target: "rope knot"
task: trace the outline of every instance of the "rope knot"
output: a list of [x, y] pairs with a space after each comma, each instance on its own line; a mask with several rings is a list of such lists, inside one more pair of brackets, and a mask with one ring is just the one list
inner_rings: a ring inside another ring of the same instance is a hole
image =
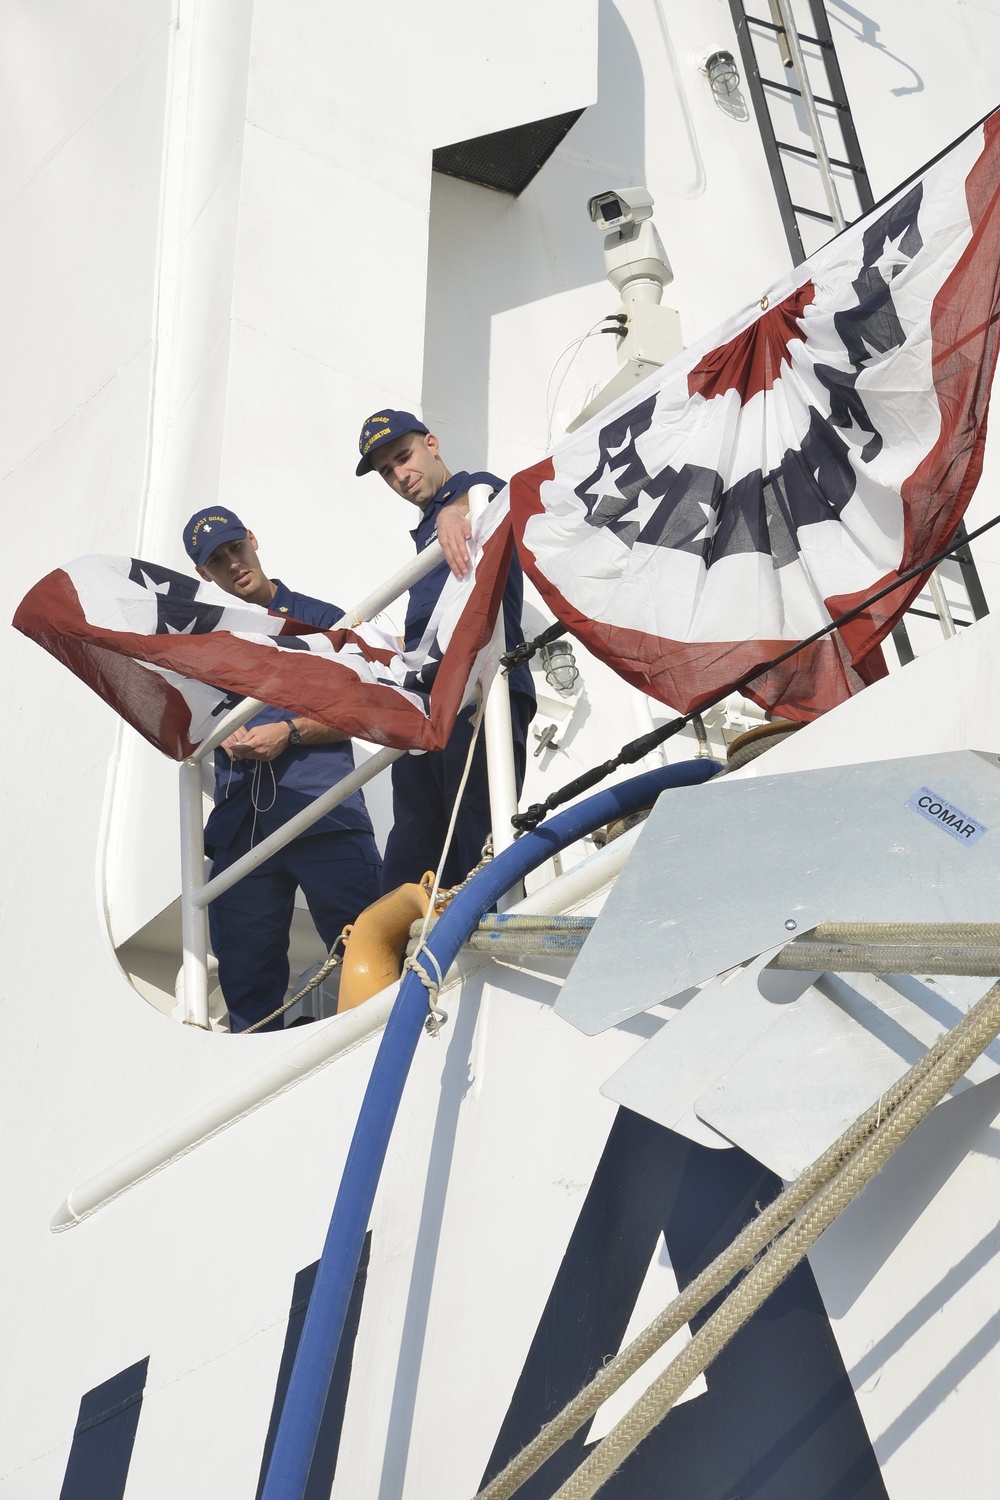
[[[415, 973], [428, 992], [428, 1015], [425, 1026], [429, 1034], [435, 1038], [439, 1035], [442, 1025], [446, 1023], [448, 1018], [447, 1013], [435, 1005], [440, 990], [444, 982], [439, 963], [431, 950], [422, 945], [411, 957], [405, 959], [404, 968]], [[425, 956], [433, 967], [437, 978], [432, 978], [420, 961], [420, 955]]]

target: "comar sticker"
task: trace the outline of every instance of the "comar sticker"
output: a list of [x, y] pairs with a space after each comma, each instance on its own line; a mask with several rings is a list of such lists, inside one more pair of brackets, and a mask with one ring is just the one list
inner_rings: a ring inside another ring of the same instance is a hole
[[909, 798], [906, 805], [962, 843], [972, 845], [989, 830], [986, 826], [925, 786]]

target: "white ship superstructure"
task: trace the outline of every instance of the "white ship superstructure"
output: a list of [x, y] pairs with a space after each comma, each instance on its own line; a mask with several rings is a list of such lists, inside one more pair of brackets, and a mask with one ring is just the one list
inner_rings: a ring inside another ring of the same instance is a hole
[[[131, 555], [186, 569], [179, 528], [196, 505], [218, 499], [251, 523], [275, 572], [298, 590], [348, 605], [410, 560], [407, 508], [375, 477], [355, 478], [357, 429], [380, 403], [422, 413], [454, 466], [511, 474], [538, 461], [619, 371], [614, 339], [598, 332], [617, 305], [587, 201], [608, 190], [648, 187], [674, 279], [663, 291], [686, 345], [787, 273], [791, 244], [739, 38], [749, 24], [763, 79], [793, 79], [778, 46], [781, 3], [712, 0], [349, 7], [298, 1], [54, 4], [8, 6], [0, 256], [5, 294], [3, 473], [7, 617], [35, 581], [80, 553]], [[251, 1497], [261, 1491], [313, 1273], [393, 991], [349, 1013], [278, 1035], [229, 1036], [216, 994], [213, 1031], [182, 1025], [178, 771], [47, 655], [9, 629], [1, 642], [10, 710], [4, 751], [3, 1002], [6, 1198], [0, 1494], [4, 1500]], [[837, 1099], [795, 1114], [796, 1047], [774, 1062], [774, 1102], [700, 1037], [703, 1090], [658, 1115], [634, 1058], [689, 1010], [665, 991], [591, 1035], [555, 1009], [571, 960], [463, 955], [441, 1001], [448, 1023], [419, 1043], [379, 1187], [309, 1491], [314, 1500], [464, 1500], [650, 1318], [834, 1127]], [[763, 1315], [728, 1366], [707, 1375], [602, 1494], [714, 1500], [992, 1494], [998, 1457], [997, 1084], [990, 1053], [820, 1242], [770, 1321]], [[889, 192], [996, 105], [1000, 10], [990, 3], [793, 0], [828, 156], [843, 158], [836, 114], [849, 113], [866, 171], [831, 167], [846, 219]], [[1000, 749], [995, 640], [1000, 532], [974, 545], [975, 572], [947, 562], [906, 620], [907, 645], [887, 646], [891, 675], [737, 774], [746, 780], [977, 751], [975, 776]], [[578, 681], [562, 692], [534, 665], [539, 700], [522, 803], [534, 802], [671, 715], [573, 642]], [[641, 836], [635, 828], [602, 850], [583, 837], [528, 878], [522, 909], [597, 915]], [[803, 98], [763, 84], [776, 136], [799, 149], [785, 182], [806, 254], [834, 232]], [[768, 906], [762, 843], [734, 818], [702, 849], [703, 870], [734, 873], [732, 901]], [[762, 713], [736, 697], [634, 770], [717, 755]], [[523, 1495], [547, 1497], [629, 1404], [615, 1398]], [[939, 985], [921, 1047], [976, 998], [969, 978]], [[966, 521], [970, 530], [998, 510], [996, 435]], [[966, 877], [927, 868], [945, 920], [963, 920]], [[293, 974], [318, 961], [323, 951], [303, 909], [293, 926]], [[878, 869], [844, 863], [841, 878], [861, 921]], [[832, 105], [815, 24], [829, 25], [844, 94]], [[391, 817], [384, 775], [366, 790], [380, 839]], [[552, 621], [529, 587], [526, 634]], [[654, 891], [680, 922], [690, 891]], [[740, 1084], [740, 1110], [699, 1102]]]

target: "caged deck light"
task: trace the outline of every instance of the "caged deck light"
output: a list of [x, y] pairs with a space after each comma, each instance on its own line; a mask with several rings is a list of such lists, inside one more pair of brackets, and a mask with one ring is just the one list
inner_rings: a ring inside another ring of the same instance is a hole
[[740, 82], [740, 75], [732, 53], [726, 50], [720, 50], [709, 55], [704, 61], [703, 70], [707, 76], [714, 95], [720, 103], [726, 103], [731, 95], [738, 89]]
[[560, 693], [565, 695], [572, 692], [579, 677], [579, 672], [569, 640], [561, 639], [544, 646], [540, 649], [540, 656], [545, 675], [546, 681]]

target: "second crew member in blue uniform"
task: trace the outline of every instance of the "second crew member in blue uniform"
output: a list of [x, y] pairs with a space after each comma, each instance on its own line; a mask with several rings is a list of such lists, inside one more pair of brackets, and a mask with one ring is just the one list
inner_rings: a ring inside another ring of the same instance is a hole
[[[468, 492], [474, 485], [489, 484], [495, 494], [506, 482], [487, 471], [450, 473], [441, 457], [437, 438], [410, 412], [384, 409], [368, 419], [361, 430], [358, 476], [374, 471], [399, 495], [419, 508], [422, 518], [411, 533], [418, 553], [437, 537], [447, 559], [411, 587], [404, 629], [405, 649], [417, 647], [450, 570], [463, 577], [471, 565], [467, 545], [470, 534]], [[386, 892], [437, 867], [467, 756], [474, 709], [463, 709], [446, 746], [440, 751], [403, 756], [392, 765], [394, 824], [385, 849], [382, 888]], [[441, 882], [446, 887], [460, 882], [478, 862], [491, 825], [485, 746], [480, 735]], [[525, 771], [527, 730], [536, 706], [530, 670], [525, 664], [511, 672], [509, 682], [517, 788], [519, 795]], [[503, 600], [507, 649], [522, 641], [523, 578], [517, 557], [512, 561]]]
[[[344, 927], [379, 895], [381, 863], [363, 797], [359, 790], [213, 902], [209, 908], [210, 931], [232, 1030], [240, 1032], [277, 1009], [283, 1002], [289, 979], [288, 946], [296, 889], [301, 887], [321, 940], [330, 948]], [[205, 828], [206, 849], [213, 856], [212, 875], [224, 870], [355, 767], [351, 742], [323, 724], [268, 706], [229, 737], [216, 753], [215, 806]], [[200, 576], [215, 583], [230, 595], [324, 629], [336, 624], [343, 612], [331, 604], [289, 590], [279, 579], [269, 580], [258, 561], [256, 538], [231, 510], [216, 505], [196, 513], [184, 528], [183, 543]], [[280, 1017], [261, 1029], [278, 1031], [284, 1023]]]

